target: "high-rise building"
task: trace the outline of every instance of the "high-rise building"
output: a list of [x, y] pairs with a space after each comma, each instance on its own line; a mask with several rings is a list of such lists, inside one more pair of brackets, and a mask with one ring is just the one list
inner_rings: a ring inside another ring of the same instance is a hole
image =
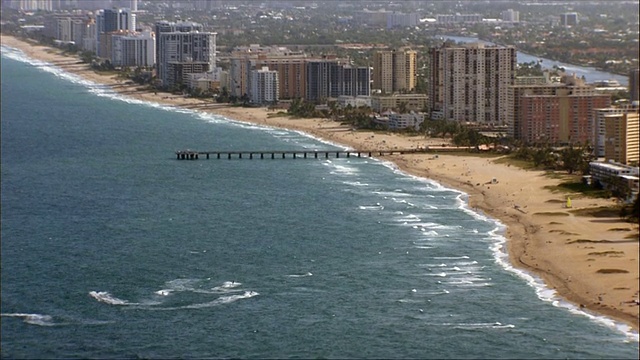
[[560, 25], [565, 26], [573, 26], [577, 25], [579, 21], [578, 18], [578, 14], [574, 12], [569, 12], [571, 13], [566, 13], [560, 14]]
[[158, 56], [156, 59], [157, 69], [157, 76], [164, 87], [172, 87], [176, 85], [186, 84], [189, 80], [189, 73], [199, 73], [211, 71], [215, 68], [216, 33], [193, 31], [186, 32], [178, 31], [173, 32], [161, 32], [156, 35], [159, 39], [157, 52]]
[[605, 117], [611, 115], [615, 115], [638, 112], [638, 106], [623, 106], [621, 107], [615, 107], [599, 108], [594, 110], [594, 119], [595, 123], [594, 127], [595, 135], [593, 144], [594, 148], [594, 155], [599, 158], [603, 158], [605, 155], [606, 129], [605, 122]]
[[9, 7], [20, 10], [25, 11], [53, 11], [53, 0], [11, 0], [9, 3]]
[[110, 33], [126, 30], [130, 30], [130, 9], [103, 9], [96, 12], [96, 52], [97, 56], [107, 58], [111, 57], [111, 50], [108, 38]]
[[149, 31], [143, 33], [129, 34], [113, 35], [111, 40], [112, 44], [112, 50], [111, 61], [114, 66], [129, 67], [150, 67], [154, 65], [155, 61], [155, 42]]
[[506, 22], [515, 23], [519, 22], [519, 13], [520, 12], [509, 9], [502, 12], [502, 21]]
[[634, 69], [630, 71], [629, 78], [629, 84], [630, 100], [631, 102], [635, 102], [640, 101], [640, 79], [639, 77], [640, 73], [639, 69]]
[[605, 160], [612, 160], [624, 164], [637, 164], [640, 160], [640, 125], [638, 112], [629, 112], [620, 114], [612, 114], [604, 117], [605, 127]]
[[515, 82], [516, 68], [516, 49], [512, 46], [487, 46], [478, 43], [458, 46], [443, 46], [430, 49], [431, 64], [429, 90], [429, 99], [432, 118], [481, 123], [489, 123], [499, 125], [506, 125], [508, 117], [508, 89]]
[[73, 42], [81, 48], [83, 45], [83, 39], [87, 34], [87, 24], [89, 23], [89, 19], [86, 15], [66, 14], [52, 14], [45, 18], [43, 31], [45, 35], [64, 42]]
[[373, 89], [380, 90], [384, 93], [389, 94], [396, 92], [409, 92], [415, 89], [417, 68], [417, 52], [410, 50], [394, 50], [390, 51], [378, 51], [374, 53], [373, 60]]
[[379, 26], [385, 26], [387, 23], [387, 17], [391, 12], [384, 10], [380, 10], [374, 11], [367, 9], [363, 9], [365, 10], [355, 12], [353, 16], [353, 20], [356, 24], [360, 25]]
[[419, 25], [419, 19], [418, 14], [414, 13], [407, 14], [401, 13], [392, 13], [387, 13], [387, 28], [389, 29], [401, 27], [403, 28], [408, 27], [414, 27]]
[[158, 78], [161, 79], [161, 73], [163, 76], [166, 72], [166, 63], [163, 54], [160, 53], [161, 49], [160, 46], [161, 36], [163, 33], [182, 32], [190, 32], [194, 31], [203, 32], [203, 27], [201, 24], [192, 22], [177, 22], [177, 23], [166, 21], [160, 21], [155, 23], [155, 39], [156, 43], [155, 45], [156, 57], [155, 55], [156, 63], [156, 73]]
[[130, 9], [105, 9], [99, 10], [96, 14], [96, 21], [97, 27], [99, 32], [105, 33], [122, 30], [133, 30], [130, 27]]
[[370, 67], [355, 67], [343, 63], [337, 59], [314, 59], [307, 61], [306, 68], [306, 99], [310, 101], [324, 101], [330, 98], [336, 98], [342, 95], [353, 96], [370, 95]]
[[252, 70], [250, 74], [250, 80], [251, 84], [249, 94], [250, 102], [254, 104], [264, 104], [276, 102], [279, 100], [278, 91], [278, 75], [276, 71], [270, 70], [265, 66], [258, 70]]
[[565, 77], [563, 84], [516, 86], [511, 87], [509, 100], [511, 121], [515, 138], [530, 143], [567, 144], [596, 144], [596, 109], [609, 107], [611, 103], [610, 95], [600, 93], [590, 86], [586, 86], [583, 81], [574, 77]]
[[307, 55], [302, 52], [290, 50], [284, 47], [262, 47], [255, 44], [248, 47], [240, 47], [232, 52], [230, 72], [231, 83], [230, 94], [237, 96], [241, 96], [248, 93], [249, 82], [249, 72], [255, 69], [259, 69], [265, 66], [278, 73], [279, 99], [285, 99], [306, 98], [306, 63]]

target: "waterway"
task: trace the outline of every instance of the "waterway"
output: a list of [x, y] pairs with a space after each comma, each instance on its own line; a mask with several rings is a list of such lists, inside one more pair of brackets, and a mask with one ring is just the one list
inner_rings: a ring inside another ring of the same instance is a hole
[[[542, 60], [541, 64], [544, 68], [551, 69], [555, 66], [564, 68], [567, 73], [571, 74], [575, 73], [579, 77], [584, 76], [587, 83], [591, 83], [600, 81], [615, 80], [619, 82], [623, 86], [628, 86], [628, 77], [612, 73], [601, 71], [593, 67], [584, 67], [572, 64], [565, 63], [528, 54], [518, 51], [517, 54], [517, 62], [520, 63], [534, 62]], [[477, 42], [485, 44], [494, 45], [494, 43], [486, 41], [473, 37], [447, 36], [439, 36], [439, 38], [452, 40], [457, 42], [470, 43]]]

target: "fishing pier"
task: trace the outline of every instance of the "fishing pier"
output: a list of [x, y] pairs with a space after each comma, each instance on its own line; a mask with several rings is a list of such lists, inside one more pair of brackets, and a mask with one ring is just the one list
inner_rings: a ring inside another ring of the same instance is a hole
[[196, 160], [200, 158], [229, 159], [277, 159], [295, 159], [300, 158], [304, 159], [311, 158], [315, 159], [322, 158], [339, 158], [383, 156], [403, 154], [422, 154], [432, 152], [427, 148], [418, 148], [414, 149], [396, 149], [374, 150], [296, 150], [274, 151], [202, 151], [186, 150], [176, 151], [176, 156], [178, 160]]

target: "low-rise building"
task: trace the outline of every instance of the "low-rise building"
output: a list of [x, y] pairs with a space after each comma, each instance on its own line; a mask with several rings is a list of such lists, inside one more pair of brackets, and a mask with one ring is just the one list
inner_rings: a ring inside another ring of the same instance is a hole
[[189, 85], [188, 85], [190, 89], [199, 89], [203, 92], [207, 91], [212, 92], [216, 91], [228, 86], [229, 79], [228, 72], [224, 71], [220, 68], [216, 68], [213, 72], [197, 73], [189, 74]]
[[639, 181], [640, 171], [639, 166], [631, 166], [611, 161], [606, 162], [589, 162], [591, 177], [592, 175], [593, 182], [597, 182], [603, 186], [603, 188], [611, 190], [617, 190], [627, 194], [625, 201], [632, 201], [638, 196], [640, 183]]
[[420, 129], [420, 125], [424, 122], [424, 113], [419, 113], [411, 112], [407, 114], [392, 113], [388, 115], [388, 123], [389, 129], [396, 130], [402, 129], [406, 129], [410, 128], [416, 130], [416, 131]]
[[407, 111], [423, 111], [427, 105], [428, 99], [427, 95], [423, 94], [395, 94], [393, 95], [377, 95], [371, 96], [371, 106], [373, 111], [380, 113], [388, 110], [399, 109], [401, 103], [405, 103], [405, 107]]
[[349, 106], [356, 108], [360, 107], [365, 106], [371, 107], [371, 96], [352, 96], [342, 95], [337, 98], [338, 107], [339, 106], [342, 108]]

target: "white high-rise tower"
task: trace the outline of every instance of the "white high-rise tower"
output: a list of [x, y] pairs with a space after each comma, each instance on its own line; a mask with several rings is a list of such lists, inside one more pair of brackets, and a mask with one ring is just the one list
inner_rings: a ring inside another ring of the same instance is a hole
[[136, 13], [138, 9], [137, 6], [137, 0], [131, 0], [131, 6], [130, 25], [130, 30], [135, 31], [136, 31]]

